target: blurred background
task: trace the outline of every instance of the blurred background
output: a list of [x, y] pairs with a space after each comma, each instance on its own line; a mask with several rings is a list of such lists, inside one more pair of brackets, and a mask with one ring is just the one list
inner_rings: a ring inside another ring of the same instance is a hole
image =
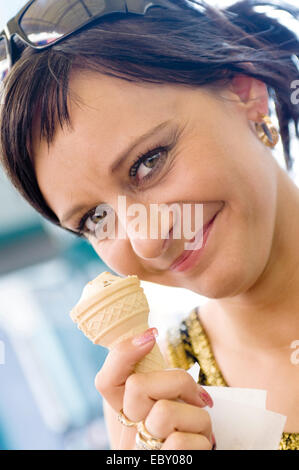
[[[97, 256], [87, 242], [80, 240], [56, 228], [42, 219], [14, 190], [0, 169], [0, 449], [108, 449], [109, 445], [103, 415], [101, 398], [94, 387], [94, 378], [104, 361], [108, 351], [89, 342], [71, 321], [69, 312], [79, 298], [84, 285], [101, 272], [109, 269]], [[195, 306], [205, 302], [204, 298], [184, 289], [169, 288], [143, 282], [143, 286], [148, 297], [151, 310], [150, 323], [158, 327], [162, 339], [167, 328], [175, 324]], [[23, 0], [0, 0], [0, 32], [7, 21], [27, 2]], [[281, 146], [276, 149], [276, 159], [284, 168]], [[294, 181], [299, 182], [297, 164], [292, 175]], [[224, 5], [235, 2], [222, 0], [209, 3]], [[287, 16], [282, 21], [290, 21]]]

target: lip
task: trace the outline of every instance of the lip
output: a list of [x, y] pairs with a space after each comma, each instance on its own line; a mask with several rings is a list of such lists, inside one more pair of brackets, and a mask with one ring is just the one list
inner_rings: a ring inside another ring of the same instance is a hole
[[[218, 211], [213, 217], [210, 221], [205, 224], [202, 229], [202, 245], [200, 249], [194, 250], [184, 250], [183, 252], [174, 262], [169, 268], [171, 271], [180, 272], [185, 271], [193, 267], [197, 262], [199, 258], [204, 250], [209, 234], [213, 226], [214, 222], [220, 211]], [[193, 243], [195, 236], [194, 238], [188, 243]]]

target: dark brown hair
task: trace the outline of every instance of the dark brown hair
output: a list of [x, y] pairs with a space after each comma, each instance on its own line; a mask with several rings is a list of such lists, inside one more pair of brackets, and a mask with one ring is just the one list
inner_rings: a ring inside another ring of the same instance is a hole
[[296, 35], [272, 16], [260, 11], [256, 7], [283, 10], [298, 19], [299, 9], [280, 2], [248, 0], [241, 1], [226, 9], [214, 9], [201, 0], [171, 0], [177, 11], [151, 7], [145, 16], [115, 14], [98, 21], [49, 49], [38, 52], [27, 46], [5, 81], [4, 100], [1, 113], [0, 145], [3, 164], [10, 179], [18, 190], [36, 210], [53, 223], [59, 225], [58, 218], [47, 205], [39, 188], [35, 173], [31, 149], [33, 122], [39, 128], [41, 139], [46, 139], [50, 146], [57, 126], [71, 125], [68, 109], [68, 86], [71, 70], [91, 70], [127, 80], [156, 83], [172, 83], [193, 86], [217, 86], [228, 82], [237, 74], [243, 73], [266, 83], [277, 113], [287, 169], [292, 169], [292, 158], [290, 154], [290, 125], [294, 126], [298, 137], [299, 106], [291, 103], [291, 83], [298, 78], [299, 41]]

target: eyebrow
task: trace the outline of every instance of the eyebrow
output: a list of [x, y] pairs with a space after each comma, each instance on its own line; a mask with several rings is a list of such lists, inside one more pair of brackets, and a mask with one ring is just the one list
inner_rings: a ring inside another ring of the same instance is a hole
[[140, 145], [143, 141], [148, 139], [158, 132], [162, 130], [169, 125], [172, 121], [173, 120], [168, 120], [161, 123], [148, 131], [144, 134], [140, 136], [123, 151], [120, 154], [117, 158], [115, 162], [111, 165], [110, 170], [111, 172], [115, 172], [117, 168], [121, 165], [134, 150], [136, 147]]
[[[161, 123], [148, 131], [144, 134], [135, 139], [133, 143], [130, 143], [128, 147], [120, 153], [116, 159], [111, 165], [109, 169], [111, 173], [115, 172], [135, 149], [138, 146], [144, 141], [148, 139], [158, 132], [164, 130], [172, 121], [171, 119]], [[80, 212], [84, 210], [86, 206], [81, 204], [74, 207], [64, 214], [60, 223], [62, 226], [75, 215]]]

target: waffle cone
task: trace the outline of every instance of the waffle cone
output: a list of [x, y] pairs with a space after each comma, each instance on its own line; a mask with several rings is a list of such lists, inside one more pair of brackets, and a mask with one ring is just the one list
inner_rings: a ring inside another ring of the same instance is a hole
[[[78, 303], [71, 312], [71, 318], [78, 324], [78, 328], [94, 343], [111, 349], [120, 342], [130, 337], [143, 333], [148, 327], [149, 306], [145, 295], [143, 289], [137, 276], [129, 276], [126, 278], [121, 278], [106, 272], [103, 273], [94, 280], [87, 284]], [[155, 345], [151, 352], [141, 361], [135, 367], [135, 372], [147, 372], [155, 370], [160, 370], [166, 367], [163, 357], [157, 345]]]

